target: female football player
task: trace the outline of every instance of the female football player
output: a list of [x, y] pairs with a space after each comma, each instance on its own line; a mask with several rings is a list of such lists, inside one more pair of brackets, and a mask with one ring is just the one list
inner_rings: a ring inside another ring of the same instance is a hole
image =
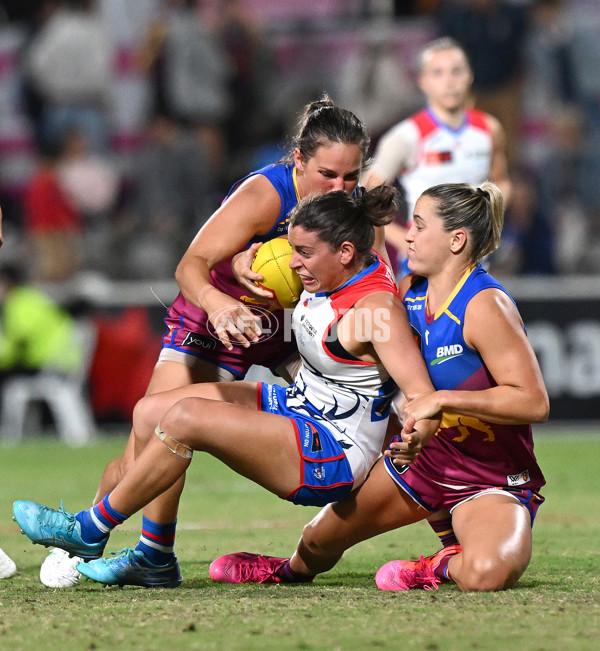
[[[379, 570], [375, 579], [381, 590], [437, 589], [439, 583], [452, 582], [464, 591], [491, 591], [513, 587], [528, 565], [532, 551], [532, 523], [543, 498], [539, 492], [545, 481], [534, 454], [531, 423], [543, 422], [548, 416], [549, 402], [542, 375], [515, 304], [502, 286], [477, 263], [499, 245], [503, 221], [503, 197], [497, 186], [486, 181], [479, 188], [466, 184], [442, 184], [428, 189], [419, 197], [407, 237], [410, 274], [401, 282], [400, 291], [436, 391], [419, 397], [410, 396], [404, 409], [405, 427], [403, 440], [378, 461], [364, 484], [344, 499], [328, 506], [305, 528], [297, 550], [291, 559], [267, 557], [254, 554], [232, 554], [213, 561], [210, 571], [212, 578], [233, 583], [306, 581], [332, 568], [348, 547], [373, 536], [424, 519], [436, 511], [450, 511], [459, 543], [418, 561], [390, 561]], [[415, 419], [433, 418], [442, 417], [440, 429], [412, 460], [401, 448], [411, 445], [410, 428]], [[393, 463], [395, 456], [405, 463]]]
[[[416, 345], [389, 267], [373, 253], [375, 227], [390, 222], [397, 192], [386, 185], [354, 197], [343, 190], [305, 198], [291, 214], [288, 236], [294, 252], [289, 266], [299, 274], [305, 289], [292, 317], [302, 365], [291, 387], [250, 382], [227, 382], [199, 384], [147, 396], [137, 404], [134, 416], [136, 445], [141, 452], [116, 488], [94, 507], [74, 515], [26, 501], [15, 502], [14, 517], [33, 542], [56, 545], [79, 557], [98, 560], [76, 566], [81, 573], [104, 584], [176, 587], [182, 580], [173, 547], [179, 494], [175, 495], [195, 450], [207, 452], [280, 497], [300, 505], [322, 505], [342, 499], [362, 484], [383, 447], [391, 403], [398, 387], [408, 395], [422, 396], [434, 390]], [[145, 506], [142, 533], [137, 548], [125, 550], [109, 559], [100, 559], [111, 529]], [[414, 446], [436, 433], [438, 422], [436, 414], [415, 423]]]
[[[291, 150], [284, 160], [253, 172], [233, 186], [226, 199], [195, 237], [176, 269], [176, 278], [181, 291], [170, 308], [165, 321], [168, 329], [162, 340], [162, 349], [145, 393], [151, 394], [199, 382], [242, 380], [252, 364], [267, 365], [276, 374], [290, 382], [298, 365], [296, 344], [283, 324], [284, 310], [272, 310], [269, 292], [256, 287], [253, 281], [262, 278], [249, 269], [253, 253], [259, 243], [287, 234], [289, 213], [303, 197], [335, 190], [355, 191], [369, 144], [369, 137], [365, 126], [353, 113], [337, 106], [326, 96], [321, 100], [308, 104], [301, 115]], [[42, 566], [40, 575], [43, 582], [50, 587], [74, 585], [78, 579], [74, 561], [57, 550], [49, 555]], [[104, 470], [93, 504], [97, 504], [117, 483], [135, 458], [134, 435], [132, 431], [122, 456], [111, 461]], [[376, 250], [384, 252], [382, 229], [377, 228]], [[237, 275], [232, 272], [232, 257], [243, 251], [248, 253], [237, 257]], [[270, 328], [270, 337], [261, 337], [261, 321]]]

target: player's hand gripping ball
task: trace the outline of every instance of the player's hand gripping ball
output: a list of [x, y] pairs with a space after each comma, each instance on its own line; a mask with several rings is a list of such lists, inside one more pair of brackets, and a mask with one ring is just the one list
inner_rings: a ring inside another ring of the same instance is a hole
[[263, 244], [257, 251], [252, 266], [253, 271], [261, 274], [264, 278], [262, 282], [256, 284], [272, 292], [274, 302], [282, 308], [293, 308], [298, 301], [302, 292], [303, 286], [298, 274], [289, 267], [289, 263], [292, 257], [293, 249], [286, 238], [276, 238]]

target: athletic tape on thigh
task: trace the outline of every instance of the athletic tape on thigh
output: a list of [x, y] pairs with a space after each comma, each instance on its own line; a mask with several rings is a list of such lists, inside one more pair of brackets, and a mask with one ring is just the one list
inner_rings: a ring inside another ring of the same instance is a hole
[[155, 433], [160, 440], [165, 444], [170, 451], [179, 456], [186, 459], [191, 459], [193, 455], [193, 450], [188, 446], [175, 440], [163, 431], [162, 431], [158, 425], [155, 430]]

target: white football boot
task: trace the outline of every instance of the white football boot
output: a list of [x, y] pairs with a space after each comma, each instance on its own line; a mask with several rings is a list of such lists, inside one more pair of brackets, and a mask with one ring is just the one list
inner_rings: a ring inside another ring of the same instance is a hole
[[12, 576], [16, 573], [17, 569], [16, 565], [12, 559], [0, 548], [0, 579], [7, 578]]

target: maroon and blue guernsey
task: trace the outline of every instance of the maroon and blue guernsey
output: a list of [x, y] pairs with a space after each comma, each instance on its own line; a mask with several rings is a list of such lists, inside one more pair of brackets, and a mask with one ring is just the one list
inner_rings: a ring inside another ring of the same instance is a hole
[[[434, 503], [437, 487], [446, 500], [445, 508], [452, 506], [452, 494], [462, 495], [497, 488], [527, 497], [531, 493], [535, 494], [546, 482], [535, 458], [531, 426], [527, 424], [519, 425], [502, 425], [445, 411], [440, 427], [436, 435], [423, 449], [415, 462], [409, 466], [396, 467], [387, 460], [386, 466], [390, 475], [406, 488], [425, 507], [434, 510], [442, 507], [439, 503]], [[417, 277], [403, 299], [413, 331], [436, 390], [483, 390], [497, 385], [479, 354], [467, 345], [463, 336], [464, 317], [468, 302], [483, 289], [494, 288], [506, 293], [505, 289], [478, 264], [466, 272], [445, 303], [435, 314], [428, 313], [426, 305], [428, 280]], [[426, 477], [430, 488], [425, 489], [420, 480]]]
[[[190, 303], [180, 292], [170, 308], [165, 322], [169, 329], [163, 338], [163, 348], [177, 350], [209, 361], [233, 373], [237, 377], [241, 379], [253, 364], [268, 366], [273, 369], [297, 350], [291, 329], [284, 321], [284, 310], [273, 310], [271, 306], [259, 303], [256, 298], [248, 296], [236, 280], [231, 269], [231, 258], [226, 258], [211, 270], [211, 283], [222, 292], [246, 304], [254, 312], [260, 316], [263, 335], [258, 343], [246, 349], [234, 341], [233, 351], [228, 351], [220, 342], [212, 329], [205, 311]], [[269, 180], [281, 198], [281, 211], [268, 233], [257, 236], [247, 244], [245, 248], [258, 241], [264, 242], [288, 234], [289, 214], [299, 201], [295, 178], [295, 166], [279, 162], [255, 171], [234, 185], [228, 193], [228, 199], [243, 181], [253, 175], [261, 174]]]

